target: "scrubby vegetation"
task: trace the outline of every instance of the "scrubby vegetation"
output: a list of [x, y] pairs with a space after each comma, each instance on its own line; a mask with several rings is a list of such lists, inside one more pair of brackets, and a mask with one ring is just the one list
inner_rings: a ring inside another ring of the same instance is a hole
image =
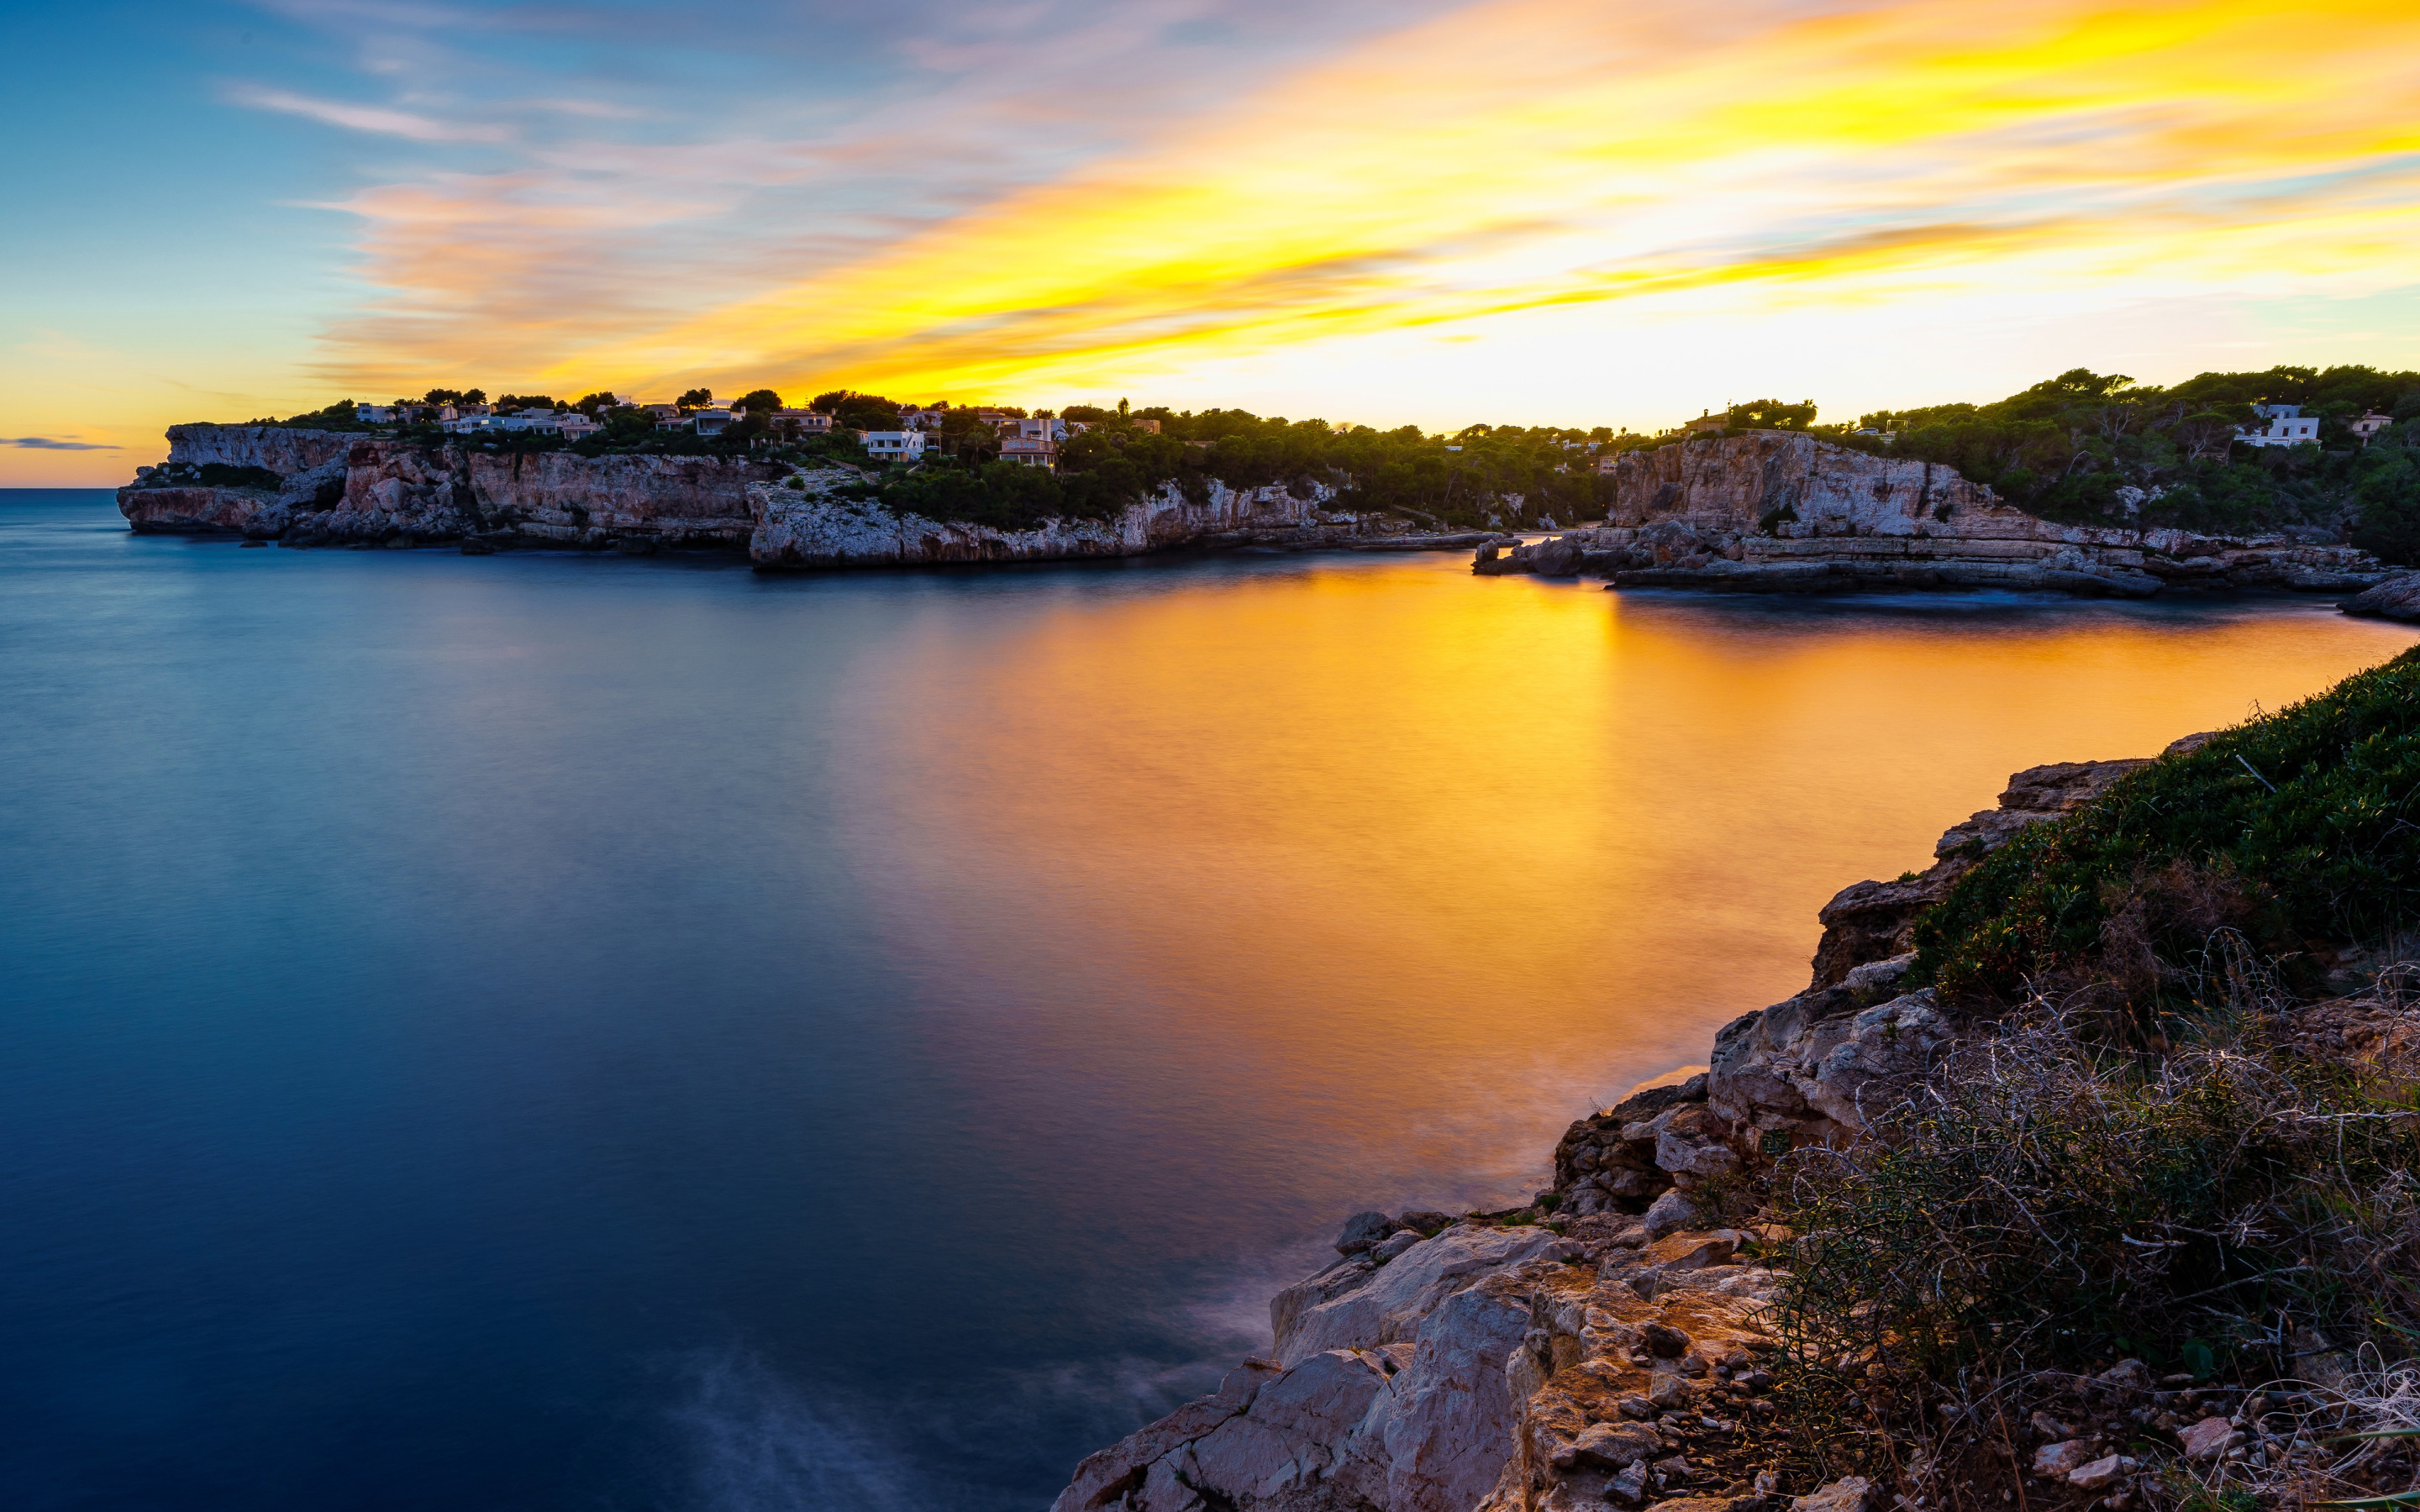
[[[1771, 1216], [1787, 1227], [1790, 1270], [1773, 1317], [1789, 1351], [1783, 1384], [1807, 1473], [1886, 1475], [1922, 1505], [1981, 1509], [2093, 1503], [2063, 1475], [2033, 1478], [2033, 1450], [2057, 1439], [2125, 1458], [2127, 1495], [2216, 1512], [2370, 1496], [2420, 1504], [2411, 1434], [2420, 1424], [2420, 967], [2401, 963], [2420, 881], [2420, 648], [2312, 699], [2150, 764], [2071, 814], [2039, 824], [1979, 861], [1918, 924], [1912, 974], [1963, 1027], [1945, 1058], [1869, 1115], [1853, 1143], [1789, 1154], [1770, 1175]], [[2224, 1450], [2180, 1458], [2175, 1434], [2215, 1414]]]
[[2136, 1006], [2178, 1007], [2186, 960], [2215, 927], [2233, 927], [2300, 972], [2320, 964], [2330, 941], [2372, 941], [2409, 918], [2420, 894], [2420, 650], [2413, 650], [2291, 708], [2217, 735], [2196, 751], [2171, 757], [2122, 779], [2105, 796], [2072, 816], [2031, 828], [1980, 862], [1917, 927], [1916, 976], [1953, 995], [2006, 1000], [2031, 989], [2117, 993]]

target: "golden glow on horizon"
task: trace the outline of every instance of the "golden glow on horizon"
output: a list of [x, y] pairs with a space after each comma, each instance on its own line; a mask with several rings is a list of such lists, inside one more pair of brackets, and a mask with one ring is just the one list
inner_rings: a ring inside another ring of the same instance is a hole
[[[944, 219], [875, 236], [786, 220], [758, 224], [731, 179], [701, 182], [677, 143], [561, 145], [492, 169], [452, 159], [362, 186], [327, 207], [355, 218], [358, 287], [313, 344], [302, 311], [204, 310], [46, 333], [0, 364], [0, 431], [120, 447], [75, 454], [0, 448], [0, 482], [114, 482], [160, 455], [163, 427], [474, 383], [495, 393], [814, 391], [840, 383], [927, 399], [1233, 404], [1435, 428], [1480, 419], [1653, 427], [1752, 392], [1808, 393], [1834, 417], [1873, 406], [1993, 398], [2079, 362], [2169, 381], [2204, 367], [2345, 360], [2420, 366], [2420, 12], [2370, 0], [2288, 14], [2249, 4], [2014, 0], [1986, 8], [1900, 0], [1811, 14], [1765, 0], [1724, 0], [1682, 9], [1591, 0], [1485, 0], [1279, 74], [1210, 113], [1170, 116], [1140, 146]], [[830, 143], [767, 143], [767, 161], [810, 160]], [[969, 144], [1016, 120], [968, 109]]]
[[1675, 23], [1555, 0], [1481, 7], [1276, 85], [1220, 124], [946, 225], [876, 257], [653, 333], [612, 339], [556, 358], [545, 374], [742, 372], [962, 393], [1059, 384], [1113, 385], [1181, 365], [1394, 328], [1455, 322], [1467, 333], [1508, 313], [1719, 291], [1732, 310], [2037, 288], [2366, 289], [2412, 281], [2420, 241], [2420, 112], [2412, 109], [2420, 15], [2381, 3], [2347, 5], [2282, 35], [2275, 8], [2246, 4], [1903, 6], [1756, 28], [1714, 15]]

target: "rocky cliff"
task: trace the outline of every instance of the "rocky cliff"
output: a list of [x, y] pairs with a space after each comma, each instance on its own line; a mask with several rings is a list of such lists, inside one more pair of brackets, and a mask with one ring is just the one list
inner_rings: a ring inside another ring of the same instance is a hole
[[1128, 556], [1189, 547], [1466, 548], [1495, 537], [1485, 533], [1419, 536], [1396, 518], [1341, 512], [1325, 485], [1300, 496], [1282, 486], [1235, 490], [1214, 481], [1200, 500], [1170, 487], [1107, 520], [1049, 520], [1023, 530], [896, 515], [877, 502], [865, 474], [839, 465], [799, 470], [770, 462], [706, 457], [495, 452], [270, 426], [172, 426], [169, 459], [117, 493], [118, 507], [137, 532], [232, 532], [299, 547], [463, 543], [466, 550], [526, 545], [647, 552], [661, 548], [745, 549], [759, 567], [778, 569]]
[[1615, 499], [1602, 528], [1572, 532], [1499, 556], [1482, 547], [1477, 572], [1604, 576], [1617, 588], [1660, 586], [1760, 592], [1832, 592], [1854, 589], [1997, 588], [2058, 591], [2088, 595], [2148, 596], [2174, 587], [2278, 588], [2343, 593], [2367, 589], [2388, 575], [2373, 557], [2345, 545], [2296, 536], [2205, 537], [2176, 531], [2059, 525], [2018, 510], [1946, 467], [1916, 460], [1875, 456], [1796, 432], [1764, 431], [1624, 454], [1617, 463]]
[[1187, 547], [1353, 547], [1455, 548], [1496, 537], [1481, 532], [1461, 535], [1415, 535], [1399, 520], [1336, 510], [1333, 490], [1323, 485], [1300, 495], [1281, 485], [1237, 490], [1214, 480], [1198, 501], [1171, 486], [1127, 507], [1112, 519], [1051, 520], [1022, 529], [895, 514], [869, 496], [859, 474], [844, 469], [817, 469], [793, 474], [778, 485], [751, 485], [747, 494], [755, 527], [749, 552], [760, 568], [786, 568], [1122, 557]]
[[1362, 1213], [1345, 1225], [1336, 1263], [1272, 1302], [1273, 1349], [1230, 1372], [1220, 1388], [1084, 1461], [1052, 1512], [1559, 1512], [1609, 1505], [1671, 1512], [1866, 1512], [1884, 1504], [1867, 1481], [1790, 1485], [1774, 1389], [1782, 1350], [1768, 1314], [1786, 1231], [1716, 1224], [1722, 1190], [1791, 1150], [1853, 1136], [1887, 1091], [1924, 1071], [1962, 1026], [1931, 991], [1900, 993], [1915, 917], [1980, 859], [2029, 826], [2086, 802], [2144, 761], [2067, 763], [2014, 774], [1999, 803], [1947, 830], [1928, 871], [1900, 883], [1860, 882], [1828, 903], [1807, 990], [1721, 1029], [1705, 1070], [1680, 1085], [1652, 1088], [1575, 1123], [1554, 1151], [1554, 1180], [1528, 1208], [1499, 1214]]

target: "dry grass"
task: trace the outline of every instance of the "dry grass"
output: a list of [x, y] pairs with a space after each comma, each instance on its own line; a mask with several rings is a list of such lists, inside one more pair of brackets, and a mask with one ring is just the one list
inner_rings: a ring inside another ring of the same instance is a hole
[[[2125, 1450], [2151, 1464], [2173, 1457], [2173, 1440], [2149, 1425], [2177, 1393], [2091, 1381], [2124, 1357], [2146, 1361], [2149, 1374], [2219, 1382], [2300, 1381], [2279, 1399], [2303, 1415], [2272, 1456], [2256, 1430], [2243, 1458], [2146, 1484], [2154, 1500], [2300, 1502], [2350, 1487], [2369, 1492], [2412, 1445], [2397, 1438], [2321, 1450], [2318, 1434], [2420, 1421], [2420, 1377], [2407, 1362], [2420, 1337], [2420, 1113], [2399, 1068], [2316, 1052], [2300, 1026], [2320, 1009], [2367, 1026], [2412, 1015], [2412, 975], [2393, 972], [2363, 998], [2298, 1009], [2237, 935], [2221, 934], [2203, 955], [2194, 992], [2209, 1011], [2120, 1037], [2089, 1006], [2036, 999], [1997, 1026], [1976, 1033], [1850, 1149], [1797, 1154], [1776, 1179], [1776, 1215], [1800, 1236], [1776, 1318], [1792, 1363], [1785, 1381], [1811, 1471], [1884, 1473], [1927, 1505], [2006, 1508], [2025, 1504], [2034, 1412], [2094, 1414]], [[2055, 1487], [2058, 1504], [2088, 1502]]]

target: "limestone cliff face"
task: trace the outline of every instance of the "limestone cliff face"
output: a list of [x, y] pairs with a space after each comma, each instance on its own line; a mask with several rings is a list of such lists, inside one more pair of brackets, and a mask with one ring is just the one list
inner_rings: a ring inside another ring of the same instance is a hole
[[1052, 520], [1025, 530], [894, 514], [857, 491], [858, 476], [840, 469], [814, 470], [777, 486], [752, 485], [747, 494], [756, 526], [750, 543], [751, 557], [760, 567], [780, 568], [1125, 557], [1196, 544], [1343, 544], [1373, 534], [1401, 533], [1401, 524], [1332, 510], [1333, 491], [1322, 485], [1301, 498], [1280, 486], [1237, 490], [1214, 481], [1202, 501], [1187, 501], [1172, 485], [1108, 520]]
[[2144, 597], [2176, 586], [2358, 591], [2382, 579], [2386, 570], [2372, 556], [2349, 547], [2288, 536], [2208, 537], [2172, 530], [2143, 531], [2055, 524], [2019, 510], [1947, 468], [1916, 460], [1874, 456], [1799, 433], [1774, 431], [1695, 441], [1623, 455], [1617, 464], [1615, 500], [1603, 529], [1577, 532], [1476, 563], [1479, 572], [1604, 575], [1617, 587], [1664, 586], [1771, 592], [1823, 592], [1860, 588], [2000, 587]]
[[[1488, 535], [1413, 536], [1401, 519], [1339, 511], [1326, 485], [1300, 495], [1280, 485], [1240, 490], [1214, 481], [1199, 501], [1171, 486], [1107, 520], [1053, 520], [1021, 531], [892, 514], [865, 496], [863, 474], [836, 465], [800, 472], [767, 462], [703, 457], [499, 453], [278, 427], [194, 425], [172, 427], [170, 463], [118, 492], [119, 508], [136, 532], [229, 532], [295, 545], [461, 543], [652, 550], [661, 547], [745, 549], [759, 567], [783, 569], [1130, 556], [1191, 546], [1467, 547]], [[193, 479], [209, 464], [274, 473], [276, 484], [204, 486]]]
[[271, 425], [228, 425], [195, 424], [170, 426], [166, 434], [170, 446], [168, 463], [199, 466], [214, 463], [240, 467], [260, 467], [283, 476], [305, 471], [343, 458], [364, 438], [352, 433], [301, 430]]
[[745, 546], [754, 528], [746, 488], [785, 471], [769, 464], [704, 457], [632, 456], [582, 457], [571, 453], [504, 454], [268, 426], [173, 426], [166, 477], [211, 464], [265, 471], [279, 476], [278, 487], [160, 485], [148, 478], [119, 491], [118, 505], [137, 532], [227, 531], [305, 545], [461, 540], [579, 547]]
[[1912, 919], [1978, 859], [2027, 826], [2087, 802], [2143, 761], [2059, 764], [2015, 774], [1999, 804], [1950, 828], [1930, 871], [1904, 883], [1857, 883], [1832, 901], [1807, 991], [1723, 1027], [1712, 1047], [1710, 1070], [1575, 1121], [1554, 1152], [1553, 1182], [1532, 1208], [1511, 1215], [1360, 1214], [1345, 1226], [1339, 1262], [1275, 1298], [1270, 1357], [1243, 1362], [1218, 1389], [1082, 1462], [1052, 1512], [1566, 1512], [1608, 1505], [1665, 1512], [1778, 1512], [1790, 1503], [1757, 1477], [1776, 1460], [1769, 1366], [1780, 1352], [1763, 1314], [1779, 1280], [1758, 1247], [1787, 1235], [1712, 1227], [1700, 1210], [1714, 1189], [1793, 1149], [1853, 1137], [1884, 1099], [1923, 1072], [1965, 1026], [1929, 991], [1901, 992]]

